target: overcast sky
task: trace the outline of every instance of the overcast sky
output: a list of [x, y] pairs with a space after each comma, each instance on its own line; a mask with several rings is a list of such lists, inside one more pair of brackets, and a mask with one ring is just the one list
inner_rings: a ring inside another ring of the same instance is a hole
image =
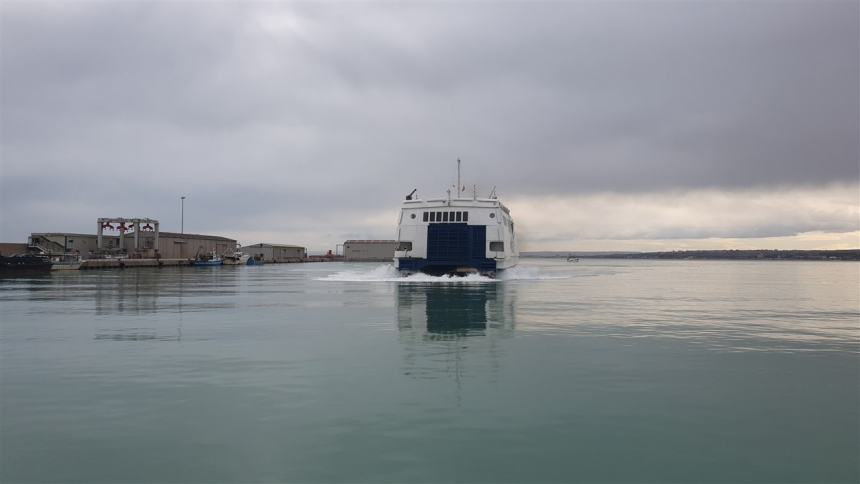
[[320, 251], [350, 238], [393, 238], [400, 201], [414, 187], [423, 197], [442, 196], [456, 177], [456, 158], [462, 158], [464, 180], [485, 195], [493, 187], [511, 208], [526, 250], [656, 250], [682, 248], [860, 248], [860, 4], [856, 1], [723, 1], [488, 3], [15, 2], [3, 0], [0, 13], [0, 242], [24, 241], [30, 232], [59, 231], [94, 233], [98, 216], [140, 216], [161, 219], [163, 230], [179, 230], [180, 195], [186, 195], [185, 231], [230, 236], [244, 242], [294, 243]]

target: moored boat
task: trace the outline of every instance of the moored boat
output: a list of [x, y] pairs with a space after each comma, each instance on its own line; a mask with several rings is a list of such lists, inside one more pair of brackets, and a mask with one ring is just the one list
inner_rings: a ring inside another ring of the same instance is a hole
[[243, 253], [237, 248], [231, 253], [223, 256], [223, 265], [248, 265], [250, 257], [250, 255]]
[[73, 253], [67, 253], [61, 256], [52, 257], [52, 264], [51, 271], [70, 270], [79, 270], [82, 264], [82, 260], [79, 254]]
[[51, 271], [52, 263], [48, 257], [42, 255], [30, 254], [21, 254], [19, 255], [4, 256], [0, 255], [0, 272], [5, 273], [45, 272]]
[[208, 254], [204, 255], [200, 255], [194, 260], [193, 265], [196, 266], [218, 266], [223, 265], [223, 260], [214, 250]]

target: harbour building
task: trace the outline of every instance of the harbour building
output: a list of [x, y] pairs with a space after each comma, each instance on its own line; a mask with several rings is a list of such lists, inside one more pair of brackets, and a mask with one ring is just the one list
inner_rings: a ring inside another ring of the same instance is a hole
[[348, 240], [343, 243], [344, 249], [344, 261], [366, 261], [389, 262], [393, 260], [394, 254], [397, 244], [395, 240]]
[[135, 237], [126, 236], [102, 234], [102, 248], [99, 250], [98, 235], [88, 234], [56, 232], [48, 233], [31, 233], [27, 244], [39, 249], [48, 255], [59, 256], [66, 254], [78, 254], [84, 259], [90, 259], [108, 256], [139, 258], [185, 259], [194, 258], [199, 254], [206, 254], [214, 251], [218, 254], [223, 254], [236, 248], [236, 240], [225, 237], [209, 235], [166, 232], [141, 232], [137, 239], [138, 248], [135, 248]]
[[307, 251], [305, 247], [293, 245], [275, 244], [260, 243], [251, 245], [240, 247], [241, 252], [249, 255], [253, 258], [268, 263], [276, 263], [301, 262], [307, 258]]

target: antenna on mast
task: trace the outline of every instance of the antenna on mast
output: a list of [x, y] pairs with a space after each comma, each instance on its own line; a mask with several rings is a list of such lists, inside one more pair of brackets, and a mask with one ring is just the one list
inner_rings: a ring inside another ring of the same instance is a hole
[[461, 161], [458, 157], [457, 162], [457, 171], [458, 175], [457, 182], [457, 194], [456, 198], [460, 199], [461, 190], [462, 192], [461, 185], [461, 175], [460, 171]]

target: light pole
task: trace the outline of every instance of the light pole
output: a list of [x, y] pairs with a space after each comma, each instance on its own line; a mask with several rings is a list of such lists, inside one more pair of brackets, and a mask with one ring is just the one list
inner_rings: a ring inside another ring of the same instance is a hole
[[184, 234], [184, 201], [186, 197], [187, 196], [181, 196], [181, 234]]

